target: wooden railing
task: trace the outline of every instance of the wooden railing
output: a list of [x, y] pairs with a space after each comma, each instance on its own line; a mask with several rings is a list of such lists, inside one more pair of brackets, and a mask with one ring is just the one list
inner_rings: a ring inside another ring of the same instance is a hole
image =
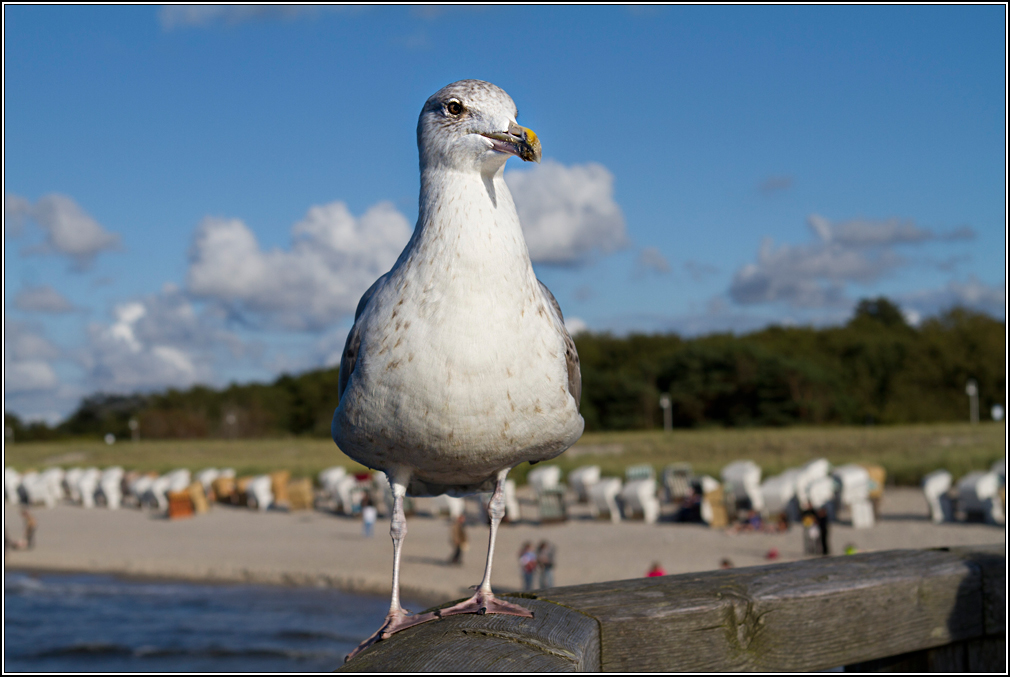
[[340, 669], [351, 671], [772, 671], [811, 671], [843, 666], [861, 671], [949, 671], [1006, 672], [1006, 639], [1005, 546], [981, 546], [964, 548], [886, 551], [746, 568], [565, 587], [512, 595], [536, 614], [533, 619], [496, 615], [453, 616], [413, 627], [376, 644]]

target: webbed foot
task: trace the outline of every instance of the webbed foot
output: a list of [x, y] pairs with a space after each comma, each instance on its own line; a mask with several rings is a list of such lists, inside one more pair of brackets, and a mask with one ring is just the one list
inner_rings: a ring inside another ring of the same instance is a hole
[[405, 610], [400, 609], [388, 613], [384, 624], [372, 635], [361, 643], [349, 654], [345, 658], [345, 663], [353, 658], [366, 648], [379, 641], [389, 638], [392, 634], [410, 627], [439, 618], [436, 613], [411, 614]]
[[478, 590], [474, 597], [448, 608], [436, 610], [434, 613], [441, 617], [462, 614], [502, 614], [533, 618], [533, 613], [524, 607], [498, 599], [490, 591], [486, 592]]

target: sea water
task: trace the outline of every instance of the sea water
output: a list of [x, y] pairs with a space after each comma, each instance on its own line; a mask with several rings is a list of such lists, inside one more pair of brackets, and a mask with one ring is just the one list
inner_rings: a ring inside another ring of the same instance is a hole
[[[4, 668], [6, 672], [104, 672], [123, 671], [238, 672], [331, 671], [343, 664], [344, 656], [380, 625], [388, 609], [388, 599], [347, 593], [331, 589], [125, 580], [103, 575], [31, 574], [4, 572]], [[404, 604], [417, 612], [422, 606]]]

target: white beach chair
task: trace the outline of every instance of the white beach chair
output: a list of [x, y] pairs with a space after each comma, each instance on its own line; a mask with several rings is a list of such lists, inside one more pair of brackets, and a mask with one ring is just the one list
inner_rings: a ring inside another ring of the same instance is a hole
[[1000, 499], [998, 493], [1000, 482], [998, 477], [994, 472], [974, 471], [959, 480], [957, 484], [958, 505], [969, 515], [981, 513], [985, 522], [991, 524], [1004, 524], [1005, 520]]
[[26, 500], [27, 504], [32, 506], [43, 505], [47, 507], [54, 507], [56, 500], [51, 494], [48, 483], [43, 475], [35, 471], [31, 471], [22, 475], [20, 487]]
[[622, 481], [618, 478], [603, 478], [589, 489], [591, 512], [594, 518], [607, 517], [614, 523], [620, 522], [621, 518], [620, 511], [617, 504], [617, 497], [620, 493], [622, 488]]
[[821, 458], [809, 462], [800, 467], [796, 475], [796, 494], [800, 507], [803, 508], [812, 505], [809, 494], [809, 488], [811, 484], [820, 479], [828, 476], [831, 467], [829, 462], [825, 459]]
[[543, 466], [530, 470], [527, 476], [527, 483], [538, 491], [544, 489], [558, 487], [561, 477], [561, 469], [557, 466]]
[[64, 498], [65, 494], [63, 487], [63, 481], [65, 474], [64, 469], [57, 467], [52, 467], [43, 471], [41, 475], [42, 479], [45, 483], [49, 498], [46, 502], [47, 507], [52, 507], [58, 502]]
[[128, 485], [124, 501], [125, 502], [135, 507], [140, 508], [144, 507], [144, 496], [155, 480], [155, 476], [144, 474], [134, 478]]
[[89, 509], [95, 507], [95, 495], [101, 476], [100, 470], [96, 468], [88, 468], [81, 473], [76, 482], [76, 492], [80, 499], [81, 506]]
[[831, 472], [838, 486], [836, 497], [839, 507], [849, 507], [853, 528], [868, 528], [874, 525], [873, 507], [870, 498], [871, 478], [867, 469], [860, 465], [854, 464], [847, 464], [836, 468]]
[[760, 486], [763, 505], [763, 515], [769, 517], [785, 513], [790, 521], [798, 521], [799, 515], [798, 500], [796, 494], [796, 479], [799, 472], [798, 468], [785, 471], [779, 475], [767, 478]]
[[4, 494], [6, 502], [16, 503], [20, 503], [20, 497], [18, 492], [18, 488], [21, 482], [21, 474], [12, 468], [8, 467], [4, 469]]
[[334, 504], [334, 511], [339, 511], [343, 514], [349, 516], [355, 513], [355, 508], [360, 505], [361, 490], [356, 479], [353, 475], [349, 475], [345, 474], [334, 481], [331, 476], [327, 481], [330, 483], [330, 494]]
[[694, 476], [691, 464], [685, 463], [679, 463], [666, 466], [663, 471], [663, 485], [667, 502], [681, 502], [691, 494], [691, 481]]
[[221, 471], [216, 468], [207, 468], [196, 473], [195, 478], [202, 486], [205, 494], [209, 493], [214, 480], [221, 476]]
[[1002, 485], [1005, 485], [1006, 479], [1005, 465], [1006, 465], [1005, 459], [999, 459], [992, 464], [990, 471], [997, 475], [1000, 480]]
[[948, 522], [954, 520], [953, 507], [949, 494], [952, 483], [952, 474], [946, 470], [938, 469], [924, 476], [921, 484], [925, 499], [929, 508], [931, 520], [935, 523]]
[[659, 501], [657, 497], [657, 484], [655, 478], [648, 478], [629, 481], [620, 492], [623, 503], [623, 514], [626, 519], [632, 519], [639, 516], [647, 523], [655, 523], [658, 518], [660, 510]]
[[828, 508], [829, 512], [833, 512], [833, 503], [836, 492], [836, 484], [834, 479], [830, 475], [826, 475], [813, 480], [807, 487], [807, 496], [810, 507], [816, 510], [823, 508]]
[[70, 501], [76, 504], [81, 504], [81, 497], [79, 492], [78, 483], [81, 476], [84, 472], [84, 469], [76, 467], [68, 470], [64, 473], [63, 484], [65, 494]]
[[100, 476], [96, 492], [96, 499], [102, 501], [108, 509], [118, 509], [122, 502], [122, 480], [124, 473], [123, 467], [115, 466], [103, 470]]
[[447, 515], [451, 520], [455, 520], [458, 516], [464, 514], [465, 510], [465, 498], [451, 496], [446, 494], [433, 497], [430, 505], [437, 515]]
[[625, 481], [630, 482], [643, 479], [655, 479], [655, 470], [651, 464], [638, 464], [636, 465], [626, 467], [625, 472]]
[[747, 460], [732, 462], [724, 467], [721, 472], [724, 490], [738, 504], [742, 501], [746, 501], [752, 510], [763, 511], [764, 503], [761, 488], [761, 468], [754, 462]]
[[[710, 525], [717, 524], [725, 526], [724, 501], [722, 506], [713, 503], [714, 497], [725, 495], [720, 491], [721, 487], [721, 483], [711, 476], [706, 475], [699, 478], [699, 483], [701, 488], [702, 498], [700, 508], [700, 514], [702, 521]], [[716, 520], [717, 510], [720, 511], [718, 521]]]
[[575, 491], [580, 503], [587, 503], [589, 500], [589, 489], [594, 485], [600, 481], [600, 468], [597, 464], [592, 466], [583, 466], [571, 471], [568, 475], [568, 485]]
[[247, 506], [251, 509], [261, 511], [265, 511], [273, 504], [272, 479], [270, 475], [261, 475], [253, 478], [249, 483], [246, 490], [247, 502]]

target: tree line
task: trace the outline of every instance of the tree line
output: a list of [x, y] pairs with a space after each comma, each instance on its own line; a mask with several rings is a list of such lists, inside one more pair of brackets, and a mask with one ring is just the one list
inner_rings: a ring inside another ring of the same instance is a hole
[[[994, 404], [1004, 405], [1006, 378], [1005, 323], [991, 316], [957, 307], [910, 327], [897, 305], [884, 298], [861, 300], [847, 324], [824, 328], [775, 326], [743, 335], [726, 333], [687, 338], [675, 334], [617, 337], [604, 333], [580, 333], [575, 339], [581, 362], [583, 385], [581, 408], [588, 431], [646, 429], [664, 425], [659, 395], [669, 393], [674, 426], [681, 428], [931, 422], [968, 419], [967, 380], [976, 380], [982, 419]], [[221, 390], [198, 385], [188, 389], [129, 395], [98, 394], [85, 398], [74, 413], [57, 426], [24, 422], [5, 412], [5, 423], [19, 441], [102, 436], [110, 432], [122, 439], [131, 436], [131, 418], [142, 438], [234, 438], [290, 435], [327, 437], [337, 400], [338, 368], [281, 376], [271, 383], [232, 384]]]

